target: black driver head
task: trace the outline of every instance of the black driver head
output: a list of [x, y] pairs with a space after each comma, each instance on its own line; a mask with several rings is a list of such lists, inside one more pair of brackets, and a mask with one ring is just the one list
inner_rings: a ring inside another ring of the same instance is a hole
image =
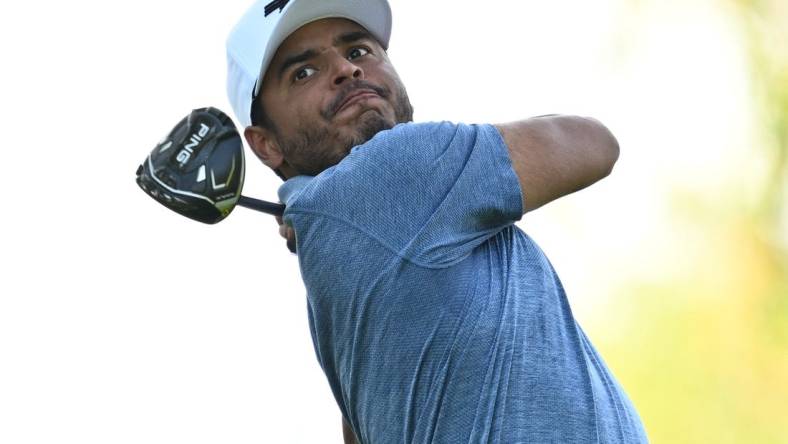
[[216, 223], [228, 216], [238, 202], [244, 182], [245, 164], [241, 137], [230, 118], [220, 110], [210, 107], [194, 110], [177, 124], [164, 140], [156, 146], [137, 171], [137, 184], [149, 195], [168, 208], [191, 219], [210, 224]]

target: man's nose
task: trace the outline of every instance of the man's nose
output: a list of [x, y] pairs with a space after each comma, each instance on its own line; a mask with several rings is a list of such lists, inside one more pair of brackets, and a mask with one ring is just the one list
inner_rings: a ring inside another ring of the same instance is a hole
[[364, 79], [364, 73], [362, 69], [351, 61], [346, 58], [341, 56], [336, 56], [334, 63], [332, 80], [335, 86], [340, 86], [348, 80], [359, 79]]

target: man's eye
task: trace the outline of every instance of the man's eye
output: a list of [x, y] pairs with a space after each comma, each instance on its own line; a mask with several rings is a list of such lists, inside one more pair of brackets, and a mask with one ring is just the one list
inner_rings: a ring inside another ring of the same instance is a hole
[[295, 72], [294, 79], [297, 80], [302, 80], [313, 75], [317, 70], [314, 68], [309, 67], [305, 67]]
[[361, 57], [369, 53], [369, 50], [365, 48], [361, 47], [356, 47], [351, 50], [348, 55], [348, 60], [353, 60], [357, 58]]

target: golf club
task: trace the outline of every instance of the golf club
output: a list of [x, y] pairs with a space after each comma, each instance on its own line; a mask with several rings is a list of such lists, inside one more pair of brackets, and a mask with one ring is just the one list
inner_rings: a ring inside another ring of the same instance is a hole
[[237, 205], [277, 216], [284, 214], [285, 205], [251, 198], [241, 195], [244, 180], [245, 164], [241, 137], [231, 119], [224, 112], [212, 107], [195, 109], [179, 122], [163, 140], [159, 142], [136, 172], [136, 181], [142, 190], [166, 207], [182, 215], [207, 224], [215, 224], [228, 216]]

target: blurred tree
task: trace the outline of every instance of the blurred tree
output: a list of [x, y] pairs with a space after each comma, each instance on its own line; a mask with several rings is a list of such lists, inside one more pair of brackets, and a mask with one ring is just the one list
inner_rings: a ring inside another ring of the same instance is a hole
[[726, 195], [724, 200], [671, 185], [672, 213], [670, 223], [676, 239], [675, 255], [692, 264], [692, 271], [660, 282], [628, 282], [619, 289], [620, 305], [637, 311], [626, 315], [632, 321], [625, 334], [604, 336], [601, 346], [641, 413], [651, 440], [657, 443], [788, 443], [788, 250], [788, 61], [788, 3], [784, 0], [717, 0], [717, 6], [727, 11], [743, 37], [749, 64], [748, 71], [753, 93], [752, 159], [765, 159], [766, 177], [750, 180], [754, 164], [739, 165], [740, 177], [728, 179], [734, 186], [758, 188]]

